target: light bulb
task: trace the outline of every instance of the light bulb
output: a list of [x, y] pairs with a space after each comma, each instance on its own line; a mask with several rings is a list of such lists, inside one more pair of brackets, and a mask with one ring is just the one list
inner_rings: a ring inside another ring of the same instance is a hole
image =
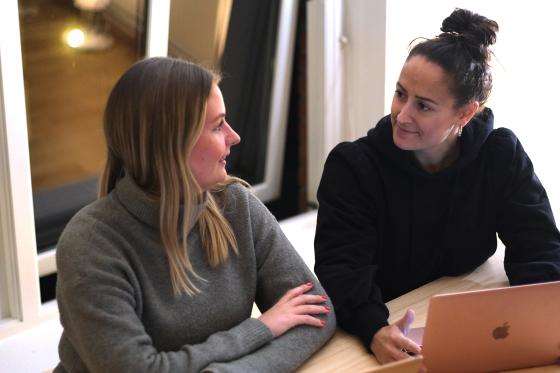
[[73, 48], [77, 48], [83, 44], [85, 40], [85, 36], [83, 31], [79, 29], [72, 29], [67, 35], [66, 40], [68, 45]]

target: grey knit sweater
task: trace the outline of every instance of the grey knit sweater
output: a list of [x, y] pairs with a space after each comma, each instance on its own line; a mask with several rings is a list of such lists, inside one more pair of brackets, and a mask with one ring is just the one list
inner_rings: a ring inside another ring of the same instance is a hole
[[159, 236], [158, 223], [158, 204], [147, 196], [126, 176], [109, 195], [84, 208], [69, 223], [57, 245], [57, 297], [63, 331], [59, 346], [60, 363], [54, 372], [284, 372], [293, 371], [328, 340], [335, 330], [334, 313], [319, 317], [328, 320], [323, 329], [300, 325], [275, 339], [269, 329], [260, 321], [250, 317], [254, 301], [263, 312], [269, 308], [289, 289], [308, 281], [316, 283], [312, 293], [326, 293], [284, 236], [276, 220], [252, 193], [238, 184], [230, 185], [225, 193], [227, 202], [224, 213], [236, 236], [240, 252], [238, 256], [233, 253], [224, 265], [212, 269], [207, 263], [196, 224], [188, 236], [189, 256], [197, 273], [207, 281], [196, 282], [202, 292], [194, 296], [173, 294], [167, 262]]

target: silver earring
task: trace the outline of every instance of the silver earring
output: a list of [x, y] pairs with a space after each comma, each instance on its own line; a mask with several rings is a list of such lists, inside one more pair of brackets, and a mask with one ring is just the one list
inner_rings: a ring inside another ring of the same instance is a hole
[[458, 133], [458, 137], [461, 137], [462, 133], [462, 131], [463, 127], [459, 127]]

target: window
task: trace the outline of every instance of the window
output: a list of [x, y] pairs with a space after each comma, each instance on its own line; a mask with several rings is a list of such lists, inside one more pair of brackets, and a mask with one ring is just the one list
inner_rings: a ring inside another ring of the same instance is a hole
[[[52, 198], [41, 199], [43, 193], [57, 192], [61, 203], [69, 202], [69, 187], [86, 188], [91, 196], [95, 181], [91, 179], [99, 172], [99, 155], [95, 150], [103, 147], [95, 142], [91, 157], [98, 159], [97, 166], [77, 172], [71, 177], [56, 175], [50, 181], [46, 176], [50, 162], [48, 158], [55, 149], [62, 162], [79, 156], [68, 149], [35, 148], [37, 138], [43, 136], [44, 126], [34, 126], [43, 119], [41, 111], [30, 111], [39, 102], [46, 106], [57, 104], [59, 109], [66, 112], [54, 115], [50, 123], [61, 124], [56, 121], [75, 108], [70, 100], [75, 99], [86, 104], [98, 104], [100, 100], [86, 95], [90, 93], [79, 88], [100, 77], [76, 74], [77, 88], [61, 102], [48, 102], [52, 87], [57, 88], [69, 66], [59, 68], [62, 73], [57, 74], [56, 68], [45, 74], [45, 65], [34, 60], [33, 47], [45, 41], [42, 30], [32, 29], [40, 19], [34, 19], [40, 9], [35, 6], [44, 2], [33, 0], [6, 0], [0, 6], [0, 210], [1, 226], [0, 241], [0, 338], [57, 316], [56, 304], [52, 301], [41, 304], [41, 290], [38, 279], [56, 273], [54, 246], [45, 245], [45, 249], [38, 254], [35, 232], [42, 200], [52, 204]], [[287, 109], [297, 5], [296, 0], [278, 0], [276, 13], [278, 30], [272, 39], [270, 81], [268, 122], [270, 126], [267, 132], [262, 175], [254, 184], [256, 194], [264, 200], [275, 198], [279, 194], [283, 154], [283, 142]], [[140, 30], [141, 36], [133, 36], [135, 46], [127, 52], [122, 69], [141, 56], [167, 55], [168, 43], [173, 47], [175, 39], [169, 29], [171, 1], [112, 0], [105, 11], [108, 18], [113, 18], [112, 26], [120, 24], [122, 29], [111, 28], [113, 34], [110, 38], [96, 37], [101, 44], [99, 53], [111, 53], [106, 43], [119, 43], [119, 36], [126, 37], [127, 29]], [[59, 5], [70, 7], [68, 2], [47, 5], [47, 12], [67, 12], [60, 18], [67, 18], [76, 23], [83, 21], [106, 32], [106, 27], [99, 15], [72, 8], [60, 9]], [[90, 115], [75, 115], [70, 122], [74, 127], [60, 132], [59, 136], [64, 136], [73, 131]], [[98, 56], [90, 50], [100, 46], [86, 43], [86, 47], [91, 53], [78, 56], [93, 60]], [[102, 88], [106, 94], [120, 73], [111, 77], [101, 74], [109, 81]], [[51, 79], [41, 88], [35, 91], [38, 76]], [[98, 133], [89, 132], [88, 141], [98, 141]], [[33, 71], [25, 69], [27, 61], [40, 69]], [[39, 163], [45, 159], [43, 168], [34, 168], [34, 159]], [[214, 4], [231, 4], [231, 0], [216, 0]], [[99, 110], [92, 114], [95, 121], [100, 122]], [[81, 153], [88, 144], [82, 141], [78, 146]], [[109, 59], [113, 64], [115, 59], [105, 55], [105, 64]], [[25, 23], [27, 16], [31, 21], [31, 29]], [[77, 6], [87, 0], [73, 2]], [[104, 82], [95, 82], [97, 89]], [[24, 80], [26, 73], [33, 78]], [[47, 238], [58, 237], [56, 232]], [[66, 39], [69, 44], [76, 40]], [[78, 68], [68, 70], [76, 73]]]
[[54, 289], [56, 281], [53, 249], [68, 220], [82, 207], [95, 200], [98, 178], [103, 166], [106, 154], [102, 126], [103, 109], [111, 88], [123, 72], [133, 63], [145, 55], [146, 2], [142, 0], [117, 0], [107, 1], [77, 0], [73, 2], [49, 2], [34, 0], [18, 0], [22, 57], [25, 92], [29, 151], [37, 251], [38, 251], [41, 301], [45, 302], [55, 298]]
[[[39, 277], [40, 266], [54, 271], [54, 251], [49, 257], [46, 264], [39, 263], [36, 249], [30, 162], [29, 157], [28, 136], [22, 63], [18, 8], [18, 2], [14, 0], [2, 2], [0, 14], [0, 149], [0, 201], [1, 234], [0, 239], [0, 285], [0, 338], [30, 327], [50, 318], [57, 317], [56, 306], [53, 301], [40, 305]], [[167, 27], [169, 8], [169, 2], [158, 0], [157, 5], [150, 1], [146, 7], [148, 16], [147, 53], [151, 55], [165, 55], [167, 50]]]

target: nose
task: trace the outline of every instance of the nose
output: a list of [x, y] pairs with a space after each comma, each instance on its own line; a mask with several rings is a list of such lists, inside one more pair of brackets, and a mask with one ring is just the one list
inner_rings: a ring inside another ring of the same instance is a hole
[[396, 118], [398, 122], [403, 123], [410, 122], [411, 118], [410, 111], [410, 106], [408, 102], [403, 104], [402, 104], [398, 106], [396, 111], [397, 113]]
[[229, 132], [227, 137], [228, 143], [231, 147], [240, 143], [241, 139], [237, 132], [234, 131], [232, 127], [228, 124], [227, 123], [228, 130]]

